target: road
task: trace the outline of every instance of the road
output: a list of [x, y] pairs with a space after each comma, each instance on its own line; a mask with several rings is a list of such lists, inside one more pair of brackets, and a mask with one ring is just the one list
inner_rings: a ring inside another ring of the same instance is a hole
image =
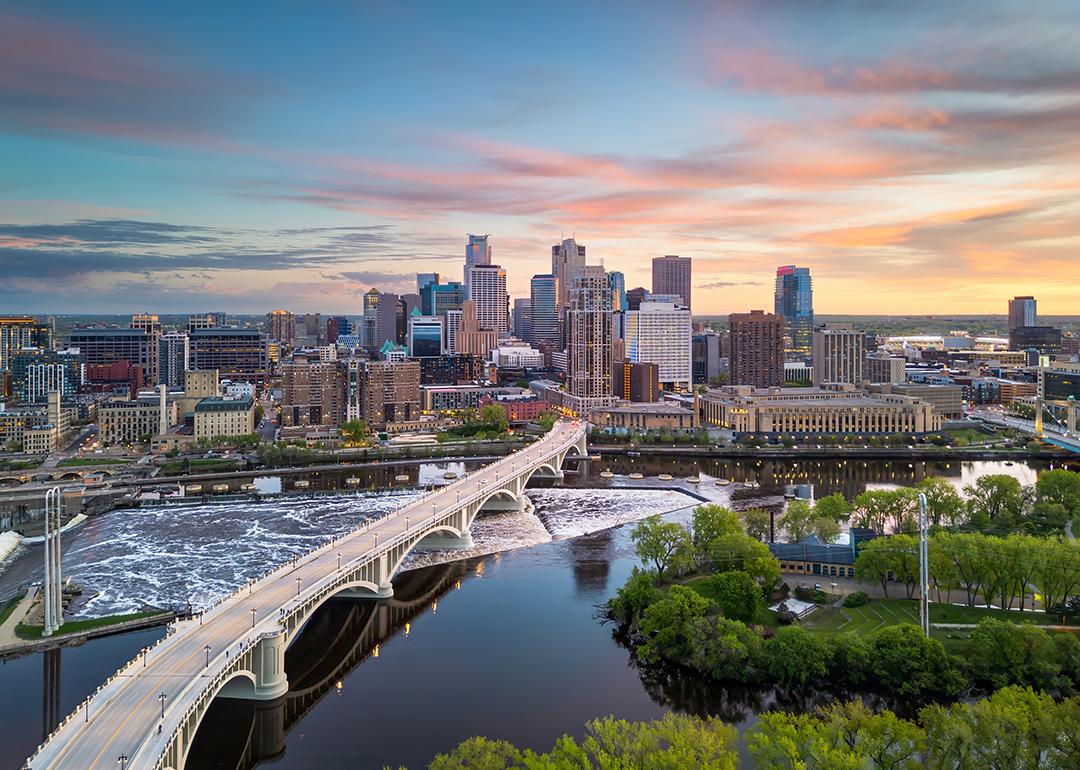
[[[973, 409], [971, 413], [974, 418], [990, 423], [1012, 428], [1032, 435], [1036, 433], [1034, 420], [1027, 419], [1009, 415], [997, 410], [985, 408]], [[1049, 420], [1044, 420], [1043, 424], [1045, 437], [1054, 441], [1064, 448], [1080, 452], [1080, 441], [1074, 436], [1070, 436], [1056, 424]]]
[[[317, 591], [319, 581], [336, 573], [340, 564], [363, 561], [380, 552], [394, 537], [425, 526], [432, 516], [459, 508], [461, 504], [483, 495], [488, 485], [498, 483], [499, 474], [520, 463], [532, 463], [576, 440], [581, 430], [577, 423], [559, 422], [544, 438], [529, 447], [474, 472], [369, 525], [320, 548], [291, 565], [284, 566], [206, 612], [203, 617], [176, 623], [171, 635], [107, 683], [89, 702], [87, 711], [81, 706], [27, 766], [35, 770], [46, 768], [73, 770], [116, 770], [123, 755], [128, 770], [150, 768], [165, 749], [169, 737], [189, 707], [196, 702], [206, 682], [228, 666], [229, 659], [259, 634], [277, 631], [280, 609], [303, 599], [302, 593]], [[165, 697], [165, 716], [162, 720], [160, 694]]]

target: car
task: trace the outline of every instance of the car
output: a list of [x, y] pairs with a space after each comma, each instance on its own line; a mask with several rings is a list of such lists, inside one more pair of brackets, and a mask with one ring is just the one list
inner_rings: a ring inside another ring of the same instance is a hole
[[814, 590], [817, 591], [821, 591], [823, 586], [819, 583], [815, 583], [814, 586]]

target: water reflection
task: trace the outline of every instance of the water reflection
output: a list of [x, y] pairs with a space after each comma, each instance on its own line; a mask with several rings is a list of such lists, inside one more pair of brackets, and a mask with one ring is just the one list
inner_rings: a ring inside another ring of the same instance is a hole
[[613, 559], [613, 542], [611, 529], [592, 535], [579, 537], [569, 541], [568, 554], [570, 559], [577, 596], [601, 600], [607, 596], [609, 576]]
[[320, 702], [331, 693], [339, 694], [344, 688], [343, 682], [353, 670], [369, 657], [377, 657], [379, 647], [402, 631], [407, 635], [411, 619], [437, 605], [439, 597], [460, 586], [469, 573], [465, 562], [457, 562], [406, 572], [394, 580], [395, 596], [386, 602], [362, 600], [332, 600], [323, 605], [310, 619], [303, 632], [286, 654], [285, 666], [289, 681], [289, 692], [278, 700], [270, 703], [219, 698], [212, 703], [197, 734], [185, 768], [190, 770], [226, 767], [251, 768], [261, 762], [279, 757], [285, 751], [288, 734]]

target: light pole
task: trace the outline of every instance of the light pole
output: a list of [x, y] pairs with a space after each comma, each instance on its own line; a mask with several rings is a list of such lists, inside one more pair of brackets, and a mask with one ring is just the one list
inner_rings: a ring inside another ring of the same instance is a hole
[[927, 526], [927, 499], [925, 493], [919, 493], [919, 558], [920, 592], [919, 619], [924, 634], [929, 640], [930, 634], [929, 611], [928, 549]]
[[126, 764], [129, 758], [126, 754], [120, 754], [117, 759], [118, 763], [120, 766], [120, 770], [126, 770]]
[[296, 580], [297, 592], [297, 596], [299, 596], [301, 592], [301, 587], [302, 581], [300, 577], [297, 577]]
[[341, 555], [339, 552], [337, 555], [337, 569], [340, 570], [341, 568]]
[[212, 648], [209, 644], [204, 645], [204, 650], [206, 654], [206, 662], [205, 664], [208, 669], [210, 653]]
[[163, 720], [165, 713], [165, 703], [168, 696], [163, 690], [158, 696], [161, 706], [161, 717]]
[[251, 610], [252, 623], [252, 627], [254, 630], [255, 624], [256, 612], [256, 608], [253, 607]]

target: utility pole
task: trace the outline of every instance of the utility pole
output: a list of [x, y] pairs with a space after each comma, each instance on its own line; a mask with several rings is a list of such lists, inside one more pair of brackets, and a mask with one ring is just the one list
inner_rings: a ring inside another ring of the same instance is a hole
[[50, 636], [59, 629], [63, 622], [62, 614], [63, 610], [62, 598], [60, 533], [61, 517], [61, 495], [59, 487], [54, 487], [46, 491], [44, 513], [44, 558], [45, 574], [43, 584], [43, 636]]
[[919, 614], [920, 626], [926, 638], [930, 638], [929, 605], [928, 550], [927, 513], [927, 499], [925, 493], [919, 493], [919, 561], [920, 595]]

